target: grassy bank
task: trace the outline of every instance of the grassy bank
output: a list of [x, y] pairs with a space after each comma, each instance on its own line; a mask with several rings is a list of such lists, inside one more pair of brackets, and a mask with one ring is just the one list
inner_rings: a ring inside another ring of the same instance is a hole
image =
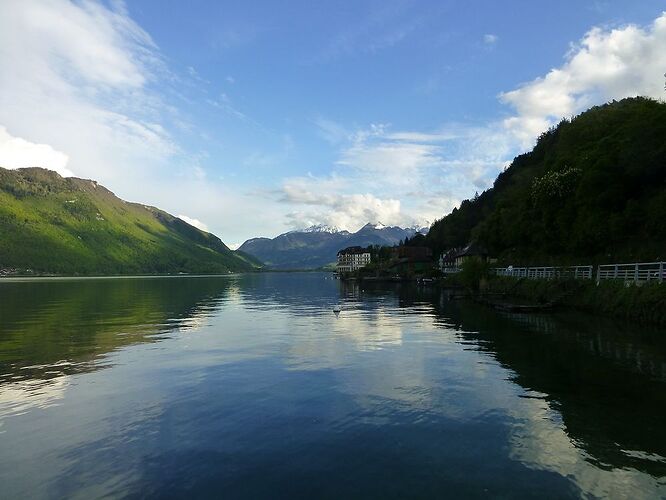
[[666, 284], [648, 283], [637, 286], [632, 283], [628, 286], [620, 281], [603, 281], [598, 285], [592, 280], [544, 280], [491, 277], [485, 283], [484, 290], [495, 293], [504, 293], [531, 302], [546, 303], [561, 296], [560, 305], [614, 317], [658, 324], [666, 326]]

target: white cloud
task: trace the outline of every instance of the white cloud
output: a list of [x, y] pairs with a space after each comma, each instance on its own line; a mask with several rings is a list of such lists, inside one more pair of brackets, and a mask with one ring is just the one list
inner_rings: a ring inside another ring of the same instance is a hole
[[361, 194], [326, 196], [322, 201], [320, 210], [297, 210], [287, 213], [286, 216], [292, 228], [297, 229], [308, 227], [317, 224], [323, 224], [334, 227], [355, 231], [368, 222], [381, 222], [388, 225], [401, 225], [406, 226], [414, 224], [400, 212], [400, 200], [394, 199], [380, 199], [369, 193]]
[[[214, 220], [218, 225], [213, 228], [224, 239], [226, 230], [242, 236], [248, 233], [247, 216], [257, 225], [250, 232], [266, 230], [267, 220], [261, 214], [271, 212], [262, 204], [259, 215], [250, 200], [232, 188], [226, 188], [206, 179], [195, 155], [185, 155], [171, 136], [171, 128], [184, 129], [182, 116], [166, 97], [173, 92], [172, 83], [181, 80], [167, 69], [158, 48], [147, 33], [130, 18], [122, 3], [114, 0], [109, 7], [97, 1], [72, 2], [67, 0], [0, 1], [0, 122], [12, 135], [3, 142], [11, 140], [12, 166], [32, 165], [58, 169], [61, 173], [96, 179], [124, 199], [155, 205], [172, 213], [185, 213], [198, 220]], [[20, 158], [15, 154], [17, 146], [21, 146]], [[29, 142], [40, 148], [28, 147]]]
[[[353, 167], [367, 177], [367, 181], [379, 186], [408, 187], [431, 187], [434, 179], [444, 176], [451, 181], [455, 178], [466, 179], [476, 183], [487, 168], [498, 169], [502, 167], [515, 147], [515, 141], [497, 124], [480, 127], [459, 123], [449, 123], [437, 130], [429, 132], [411, 131], [392, 131], [388, 125], [372, 125], [369, 129], [356, 132], [352, 145], [342, 150], [339, 165]], [[450, 182], [452, 188], [455, 183]]]
[[0, 167], [12, 169], [30, 167], [39, 167], [51, 169], [63, 176], [73, 176], [74, 174], [66, 167], [69, 160], [68, 156], [46, 144], [36, 144], [9, 134], [5, 127], [0, 126]]
[[396, 132], [387, 134], [387, 136], [390, 140], [401, 141], [423, 143], [433, 143], [456, 139], [460, 136], [460, 131], [456, 132], [451, 131], [429, 132], [405, 131]]
[[411, 184], [421, 169], [434, 167], [442, 165], [440, 146], [398, 141], [382, 141], [374, 143], [369, 143], [365, 141], [359, 141], [343, 152], [337, 164], [353, 167], [375, 176], [382, 176], [380, 182], [390, 183], [398, 186]]
[[165, 126], [166, 118], [174, 110], [149, 88], [165, 71], [158, 49], [148, 34], [132, 21], [121, 3], [114, 2], [114, 10], [94, 1], [76, 3], [65, 0], [10, 1], [0, 2], [0, 122], [16, 136], [35, 143], [46, 144], [69, 157], [68, 168], [80, 175], [94, 178], [123, 192], [141, 194], [133, 174], [159, 168], [178, 151]]
[[[257, 190], [248, 192], [246, 187], [235, 184], [217, 182], [209, 177], [198, 178], [187, 171], [176, 183], [172, 179], [146, 178], [143, 184], [149, 185], [155, 205], [176, 214], [185, 214], [189, 217], [205, 222], [211, 232], [221, 238], [226, 244], [230, 241], [242, 241], [247, 238], [265, 235], [276, 235], [289, 229], [286, 217], [289, 208], [283, 204], [276, 203], [273, 196], [267, 196], [264, 192]], [[145, 201], [145, 197], [135, 199], [137, 201]]]
[[177, 217], [189, 224], [203, 231], [209, 232], [208, 226], [199, 220], [195, 218], [192, 218], [182, 214], [178, 214]]
[[492, 45], [496, 44], [499, 39], [498, 35], [492, 34], [484, 34], [483, 39], [484, 43], [488, 45]]
[[[73, 2], [66, 0], [0, 0], [0, 124], [12, 133], [10, 138], [18, 138], [45, 147], [22, 152], [21, 161], [30, 164], [37, 160], [44, 167], [65, 169], [75, 172], [78, 176], [96, 179], [124, 199], [155, 205], [172, 213], [189, 213], [192, 219], [216, 221], [213, 228], [223, 239], [228, 230], [239, 238], [276, 225], [266, 214], [275, 215], [265, 204], [255, 203], [232, 186], [221, 185], [203, 176], [196, 155], [185, 154], [171, 136], [170, 129], [187, 130], [188, 125], [167, 97], [177, 90], [170, 86], [182, 80], [167, 69], [160, 51], [147, 33], [130, 18], [121, 1], [104, 4], [94, 1]], [[14, 159], [11, 163], [18, 166], [23, 164]], [[36, 152], [45, 153], [37, 158]]]
[[[403, 188], [411, 185], [420, 178], [423, 171], [442, 164], [441, 151], [439, 145], [418, 142], [416, 133], [408, 132], [390, 133], [390, 125], [384, 124], [372, 124], [366, 129], [358, 130], [349, 136], [349, 141], [342, 149], [336, 165], [344, 167], [351, 167], [356, 171], [351, 174], [358, 176], [361, 180], [370, 185], [397, 188]], [[422, 138], [426, 134], [418, 134]]]
[[323, 223], [354, 231], [369, 221], [380, 221], [386, 224], [406, 226], [425, 225], [447, 213], [463, 199], [488, 187], [498, 172], [505, 166], [513, 151], [509, 135], [498, 123], [484, 128], [452, 123], [433, 131], [393, 131], [388, 124], [373, 124], [366, 128], [351, 131], [332, 121], [320, 118], [316, 122], [324, 138], [339, 149], [338, 169], [328, 176], [311, 176], [286, 179], [279, 193], [279, 201], [294, 208], [287, 214], [288, 224], [291, 228], [299, 228], [318, 223]]
[[408, 222], [413, 223], [411, 218], [401, 211], [401, 203], [399, 199], [378, 197], [370, 193], [343, 193], [349, 188], [348, 179], [335, 176], [323, 178], [311, 176], [286, 179], [280, 192], [280, 201], [296, 208], [286, 214], [291, 229], [302, 228], [321, 223], [347, 230], [355, 231], [369, 221], [380, 221], [389, 225], [404, 225]]
[[514, 108], [518, 114], [504, 120], [504, 126], [520, 140], [523, 146], [530, 145], [536, 136], [561, 119], [575, 114], [594, 104], [600, 104], [609, 100], [640, 95], [663, 99], [663, 73], [666, 68], [666, 13], [662, 13], [650, 26], [643, 28], [634, 25], [608, 30], [593, 28], [568, 52], [564, 65], [553, 69], [545, 75], [514, 90], [501, 94], [500, 99]]

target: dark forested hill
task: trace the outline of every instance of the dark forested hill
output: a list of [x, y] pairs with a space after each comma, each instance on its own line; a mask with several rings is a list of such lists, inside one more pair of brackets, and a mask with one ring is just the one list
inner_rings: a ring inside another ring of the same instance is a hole
[[533, 150], [515, 158], [511, 165], [497, 177], [492, 188], [471, 200], [466, 200], [450, 214], [433, 224], [427, 239], [436, 253], [474, 240], [487, 248], [491, 254], [512, 262], [537, 264], [598, 261], [666, 260], [666, 104], [646, 98], [631, 98], [592, 108], [571, 120], [565, 120], [540, 136]]
[[182, 220], [156, 208], [123, 201], [95, 181], [73, 178], [63, 178], [53, 171], [37, 168], [10, 170], [0, 168], [0, 268], [30, 269], [37, 273], [76, 274], [121, 274], [144, 273], [219, 273], [254, 269], [254, 261], [232, 251], [216, 236], [193, 227]]

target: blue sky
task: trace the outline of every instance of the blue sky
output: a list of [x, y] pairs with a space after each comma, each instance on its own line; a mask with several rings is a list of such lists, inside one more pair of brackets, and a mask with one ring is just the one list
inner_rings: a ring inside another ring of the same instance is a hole
[[288, 230], [322, 222], [353, 231], [368, 221], [421, 226], [448, 213], [459, 201], [485, 189], [515, 155], [531, 147], [539, 133], [560, 119], [610, 99], [642, 94], [662, 99], [666, 63], [666, 19], [664, 1], [602, 1], [428, 2], [406, 1], [348, 2], [286, 2], [152, 1], [112, 2], [53, 0], [0, 1], [0, 165], [12, 168], [34, 164], [55, 169], [64, 174], [96, 179], [124, 198], [155, 205], [211, 230], [232, 246], [254, 236], [273, 236]]

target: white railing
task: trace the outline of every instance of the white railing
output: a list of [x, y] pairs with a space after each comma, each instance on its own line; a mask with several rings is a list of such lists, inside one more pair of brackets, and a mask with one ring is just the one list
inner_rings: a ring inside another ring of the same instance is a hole
[[604, 280], [618, 280], [639, 282], [640, 281], [654, 281], [662, 283], [666, 277], [666, 262], [654, 262], [650, 263], [641, 263], [619, 264], [599, 265], [597, 269], [597, 282]]
[[499, 276], [507, 276], [520, 278], [539, 279], [571, 278], [576, 279], [592, 279], [593, 274], [592, 270], [594, 266], [587, 266], [548, 267], [518, 267], [494, 268], [494, 273]]
[[[622, 280], [626, 282], [632, 281], [636, 282], [651, 281], [662, 283], [666, 280], [666, 262], [652, 262], [646, 263], [611, 264], [597, 266], [596, 273], [596, 279], [597, 283], [603, 280]], [[496, 268], [492, 270], [496, 275], [520, 278], [541, 279], [567, 278], [580, 279], [593, 279], [593, 266], [545, 267], [511, 267]]]

